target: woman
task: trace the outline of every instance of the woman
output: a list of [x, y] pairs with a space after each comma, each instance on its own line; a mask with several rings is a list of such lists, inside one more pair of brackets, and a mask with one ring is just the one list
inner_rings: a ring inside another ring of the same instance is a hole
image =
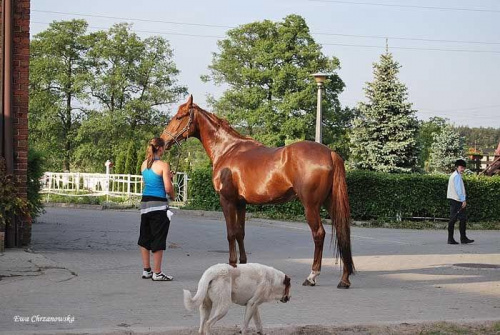
[[[157, 281], [172, 281], [173, 277], [162, 273], [161, 266], [163, 253], [166, 248], [166, 240], [168, 233], [170, 221], [167, 215], [168, 205], [168, 199], [175, 199], [175, 191], [172, 182], [173, 174], [170, 170], [169, 164], [160, 160], [164, 152], [164, 140], [160, 138], [153, 138], [149, 143], [147, 150], [146, 160], [142, 163], [141, 172], [143, 177], [144, 187], [140, 208], [141, 212], [141, 222], [139, 244], [144, 268], [142, 278]], [[150, 255], [150, 251], [153, 255], [153, 272], [151, 268]]]

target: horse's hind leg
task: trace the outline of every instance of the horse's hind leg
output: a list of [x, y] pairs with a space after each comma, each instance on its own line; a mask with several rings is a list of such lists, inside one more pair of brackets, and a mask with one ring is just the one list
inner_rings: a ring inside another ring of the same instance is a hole
[[347, 267], [344, 261], [343, 268], [343, 272], [341, 280], [337, 286], [337, 288], [349, 289], [347, 288], [349, 288], [351, 284], [349, 280], [349, 272]]
[[313, 239], [315, 245], [313, 265], [312, 266], [312, 270], [310, 274], [304, 282], [302, 286], [315, 286], [316, 282], [316, 277], [319, 276], [321, 269], [323, 248], [325, 235], [325, 231], [321, 221], [321, 218], [319, 212], [319, 206], [309, 205], [304, 205], [305, 211], [306, 219], [311, 230]]
[[[342, 277], [337, 287], [337, 288], [342, 289], [347, 289], [349, 288], [351, 284], [349, 280], [349, 270], [343, 258], [342, 260], [343, 266], [343, 270]], [[334, 224], [334, 211], [332, 203], [332, 199], [330, 195], [326, 200], [324, 204], [325, 209], [327, 210], [332, 220], [332, 225], [334, 225], [334, 228], [337, 236], [341, 235], [343, 233], [339, 230], [342, 228]], [[346, 256], [342, 255], [342, 258]], [[339, 243], [338, 241], [337, 244]]]
[[220, 201], [223, 211], [225, 217], [227, 232], [227, 238], [229, 245], [229, 264], [236, 268], [237, 261], [236, 242], [236, 238], [238, 230], [236, 207], [234, 203], [228, 200], [221, 195], [220, 197]]

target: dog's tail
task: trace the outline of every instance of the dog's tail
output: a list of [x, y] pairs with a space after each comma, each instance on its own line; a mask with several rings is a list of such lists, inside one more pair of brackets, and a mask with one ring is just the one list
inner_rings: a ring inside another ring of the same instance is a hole
[[207, 294], [211, 281], [217, 277], [221, 276], [225, 276], [229, 275], [229, 270], [227, 264], [218, 264], [207, 269], [203, 274], [198, 284], [197, 292], [193, 298], [191, 292], [187, 290], [183, 290], [184, 294], [184, 305], [186, 309], [190, 311], [197, 307], [201, 305]]
[[185, 289], [183, 290], [184, 296], [184, 305], [186, 309], [190, 311], [201, 304], [201, 301], [203, 301], [205, 295], [204, 293], [203, 297], [200, 297], [200, 302], [194, 300], [190, 291], [189, 291]]

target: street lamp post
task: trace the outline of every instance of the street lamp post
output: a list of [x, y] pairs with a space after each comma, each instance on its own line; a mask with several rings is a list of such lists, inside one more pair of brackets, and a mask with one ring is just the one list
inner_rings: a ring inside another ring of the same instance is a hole
[[322, 143], [322, 92], [324, 87], [324, 83], [328, 75], [324, 73], [315, 73], [313, 75], [317, 84], [318, 91], [317, 92], [317, 109], [316, 124], [315, 141], [319, 143]]

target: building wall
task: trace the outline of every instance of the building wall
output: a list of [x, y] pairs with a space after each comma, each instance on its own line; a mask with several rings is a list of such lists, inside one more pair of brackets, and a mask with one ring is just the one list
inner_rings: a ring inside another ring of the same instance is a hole
[[[12, 34], [13, 34], [12, 53], [12, 90], [11, 94], [12, 100], [12, 119], [13, 143], [5, 143], [5, 145], [12, 145], [14, 156], [14, 174], [16, 179], [18, 194], [22, 199], [27, 199], [27, 184], [28, 152], [28, 114], [29, 92], [29, 76], [30, 14], [30, 0], [12, 0], [13, 17]], [[30, 243], [31, 237], [31, 221], [29, 217], [17, 218], [16, 224], [13, 231], [6, 230], [6, 242], [12, 239], [12, 234], [15, 234], [15, 246], [19, 247]], [[3, 3], [0, 7], [0, 11], [3, 10]], [[1, 21], [2, 29], [5, 24]]]

